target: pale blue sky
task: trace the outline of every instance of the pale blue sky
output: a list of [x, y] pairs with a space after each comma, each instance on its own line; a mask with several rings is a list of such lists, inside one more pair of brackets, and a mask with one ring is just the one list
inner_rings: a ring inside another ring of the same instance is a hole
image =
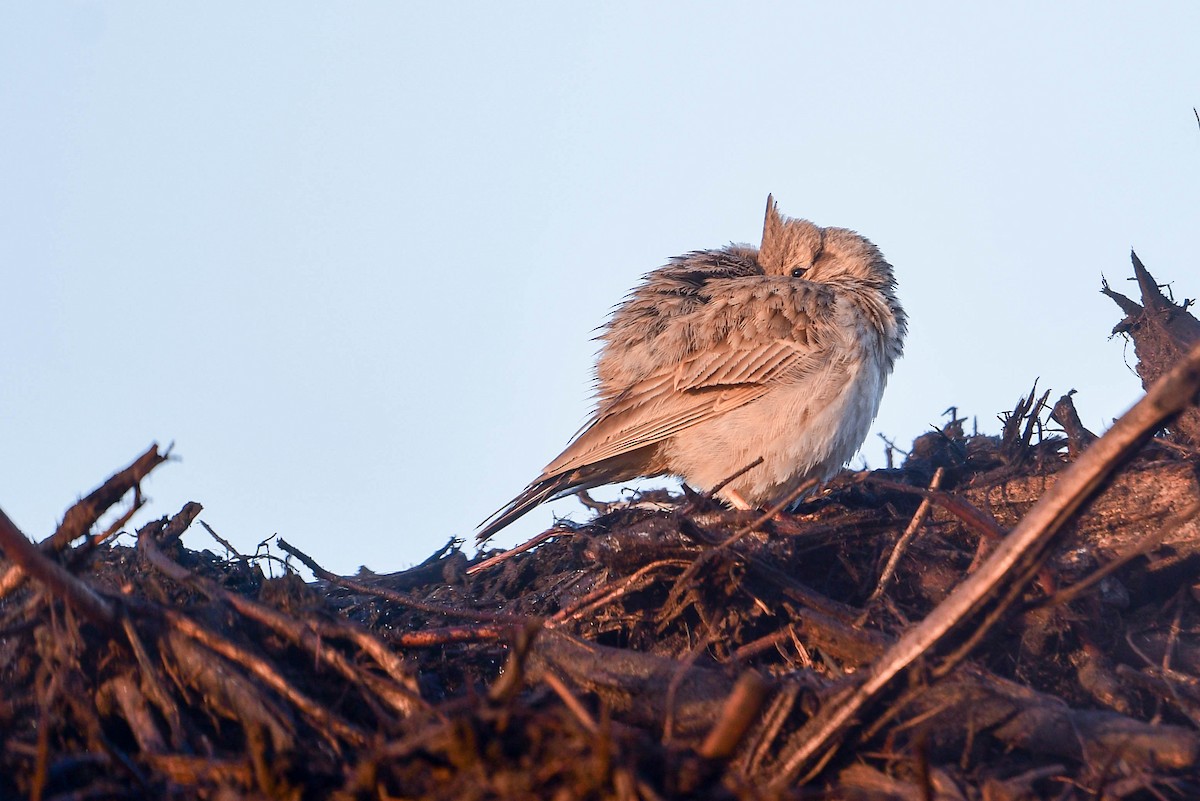
[[[1200, 197], [1200, 134], [1191, 108], [1200, 102], [1200, 4], [1172, 3], [883, 4], [103, 3], [0, 3], [0, 260], [5, 278], [0, 333], [0, 505], [31, 537], [46, 537], [67, 505], [157, 439], [183, 458], [148, 479], [149, 519], [201, 501], [206, 522], [243, 549], [278, 532], [336, 571], [401, 569], [473, 526], [525, 486], [587, 417], [594, 329], [641, 274], [688, 250], [758, 239], [766, 193], [773, 192], [785, 213], [862, 231], [895, 265], [912, 332], [875, 427], [905, 445], [955, 404], [988, 431], [1035, 378], [1058, 394], [1074, 387], [1085, 423], [1100, 430], [1139, 395], [1119, 341], [1106, 339], [1119, 314], [1098, 292], [1101, 272], [1123, 285], [1131, 246], [1182, 294], [1200, 294], [1195, 245]], [[572, 499], [535, 511], [497, 540], [510, 545], [549, 525], [553, 511], [587, 517]], [[883, 451], [873, 435], [863, 454], [876, 467]], [[188, 544], [210, 548], [206, 534], [191, 532]]]

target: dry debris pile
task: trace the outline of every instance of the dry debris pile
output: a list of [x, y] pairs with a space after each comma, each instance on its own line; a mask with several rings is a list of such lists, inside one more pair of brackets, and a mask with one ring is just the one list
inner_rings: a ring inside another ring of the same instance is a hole
[[[70, 510], [56, 535], [35, 547], [0, 516], [0, 798], [574, 799], [739, 798], [1003, 799], [1200, 797], [1200, 459], [1195, 409], [1179, 414], [1200, 387], [1199, 323], [1163, 297], [1138, 262], [1142, 304], [1120, 298], [1151, 393], [1101, 439], [1082, 428], [1068, 394], [1052, 407], [1033, 392], [1007, 416], [1000, 437], [968, 435], [960, 418], [918, 439], [900, 468], [845, 475], [790, 514], [731, 513], [703, 496], [651, 497], [548, 532], [530, 549], [470, 561], [453, 541], [423, 564], [393, 576], [334, 577], [282, 542], [322, 578], [308, 586], [294, 575], [265, 579], [262, 559], [186, 549], [179, 539], [201, 512], [197, 503], [139, 528], [135, 548], [109, 544], [141, 504], [137, 483], [166, 457], [153, 448]], [[97, 519], [132, 493], [127, 514], [107, 531], [95, 531]]]

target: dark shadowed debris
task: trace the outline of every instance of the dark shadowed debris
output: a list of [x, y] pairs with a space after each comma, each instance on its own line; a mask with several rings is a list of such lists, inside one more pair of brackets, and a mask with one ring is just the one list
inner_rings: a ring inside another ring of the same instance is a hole
[[[115, 546], [97, 521], [126, 497], [124, 514], [142, 504], [136, 485], [162, 457], [154, 448], [67, 514], [62, 530], [38, 546], [21, 545], [11, 524], [0, 530], [0, 798], [575, 799], [741, 798], [970, 799], [1200, 798], [1200, 591], [1200, 483], [1196, 452], [1177, 445], [1121, 449], [1112, 459], [1100, 458], [1134, 412], [1099, 439], [1081, 426], [1068, 395], [1047, 415], [1046, 394], [1029, 393], [1005, 418], [1002, 436], [967, 435], [960, 418], [919, 437], [900, 468], [842, 476], [794, 510], [771, 519], [730, 511], [693, 492], [652, 505], [610, 506], [585, 524], [555, 528], [529, 549], [501, 559], [468, 558], [454, 541], [409, 571], [337, 577], [281, 541], [279, 546], [319, 575], [313, 585], [279, 572], [277, 557], [203, 551], [197, 503], [139, 528], [135, 547]], [[1102, 469], [1031, 547], [1001, 558], [1089, 463]], [[1181, 431], [1175, 411], [1189, 379], [1139, 349], [1144, 375], [1167, 376], [1176, 394], [1142, 425]], [[963, 606], [964, 592], [991, 574], [1003, 578]], [[913, 639], [944, 618], [952, 623], [911, 651]]]

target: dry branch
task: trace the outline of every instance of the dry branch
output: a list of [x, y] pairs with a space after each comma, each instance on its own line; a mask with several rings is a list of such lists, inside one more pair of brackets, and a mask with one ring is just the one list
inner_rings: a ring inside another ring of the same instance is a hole
[[[60, 552], [75, 540], [87, 533], [103, 514], [131, 490], [137, 491], [143, 478], [169, 458], [169, 452], [160, 454], [157, 444], [152, 444], [150, 448], [124, 469], [116, 473], [89, 494], [69, 508], [62, 521], [52, 536], [38, 544], [38, 548], [46, 552]], [[20, 583], [24, 575], [21, 564], [14, 562], [0, 571], [0, 600], [12, 592]], [[127, 521], [133, 512], [143, 504], [139, 494], [126, 515], [121, 518]]]
[[[1131, 251], [1131, 259], [1142, 302], [1139, 304], [1112, 290], [1105, 281], [1101, 291], [1116, 302], [1126, 314], [1126, 318], [1115, 326], [1112, 332], [1126, 334], [1133, 339], [1138, 360], [1137, 371], [1147, 389], [1200, 342], [1200, 322], [1187, 311], [1190, 300], [1179, 306], [1163, 294], [1159, 285], [1135, 253]], [[1195, 448], [1200, 448], [1200, 408], [1185, 409], [1171, 425], [1170, 435], [1180, 443]]]

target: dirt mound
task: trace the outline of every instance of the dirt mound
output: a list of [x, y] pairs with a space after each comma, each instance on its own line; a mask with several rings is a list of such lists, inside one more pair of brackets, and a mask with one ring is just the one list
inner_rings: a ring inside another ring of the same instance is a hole
[[[1193, 584], [1200, 566], [1200, 434], [1194, 402], [1200, 382], [1199, 323], [1163, 296], [1137, 261], [1142, 303], [1115, 296], [1129, 317], [1118, 328], [1134, 338], [1149, 394], [1100, 439], [1081, 427], [1069, 394], [1052, 407], [1033, 391], [1005, 418], [1001, 436], [968, 434], [961, 418], [916, 440], [900, 467], [843, 476], [790, 511], [731, 512], [703, 495], [652, 495], [599, 511], [591, 522], [554, 528], [521, 549], [469, 559], [453, 541], [416, 568], [394, 575], [333, 576], [283, 542], [280, 547], [315, 570], [318, 582], [265, 577], [267, 558], [187, 549], [208, 536], [193, 527], [199, 504], [140, 527], [135, 548], [111, 543], [142, 503], [137, 483], [166, 458], [154, 447], [70, 510], [56, 535], [34, 546], [0, 515], [0, 797], [63, 798], [513, 799], [802, 798], [1200, 798], [1200, 609]], [[95, 521], [126, 498], [126, 514], [102, 532]]]

